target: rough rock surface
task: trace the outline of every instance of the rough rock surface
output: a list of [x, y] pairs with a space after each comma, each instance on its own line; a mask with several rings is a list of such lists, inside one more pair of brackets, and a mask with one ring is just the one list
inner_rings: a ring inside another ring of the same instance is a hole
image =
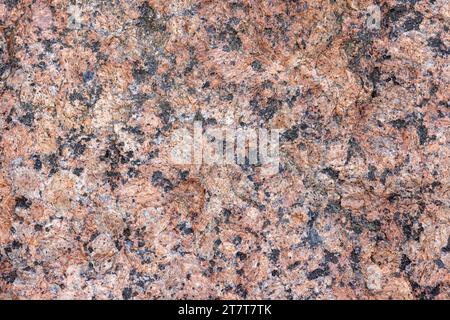
[[[0, 0], [0, 298], [5, 299], [262, 299], [450, 299], [450, 183], [449, 114], [450, 47], [449, 26], [450, 1], [444, 0], [353, 1], [349, 0], [242, 0], [86, 1]], [[265, 177], [254, 165], [200, 166], [175, 166], [168, 161], [171, 132], [200, 119], [207, 126], [224, 124], [231, 111], [234, 123], [244, 127], [282, 128], [280, 173]], [[381, 12], [380, 28], [368, 29], [367, 7], [378, 4]]]

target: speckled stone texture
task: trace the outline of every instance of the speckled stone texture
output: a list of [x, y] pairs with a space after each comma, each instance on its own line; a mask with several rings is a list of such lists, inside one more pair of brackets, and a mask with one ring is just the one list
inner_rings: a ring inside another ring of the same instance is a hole
[[[84, 1], [0, 0], [0, 299], [450, 299], [450, 253], [449, 44], [449, 0], [352, 1], [348, 0], [245, 0]], [[235, 125], [245, 128], [284, 128], [280, 144], [280, 173], [266, 176], [255, 165], [175, 166], [169, 160], [171, 133], [180, 128], [192, 128], [194, 120], [202, 121], [205, 127], [224, 125], [230, 112]], [[368, 29], [366, 8], [377, 4], [381, 12], [380, 29]]]

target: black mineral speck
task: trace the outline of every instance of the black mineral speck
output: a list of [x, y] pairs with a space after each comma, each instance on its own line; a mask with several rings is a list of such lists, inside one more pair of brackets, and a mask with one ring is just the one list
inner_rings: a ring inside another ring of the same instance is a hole
[[244, 253], [239, 251], [236, 253], [236, 258], [237, 258], [241, 261], [245, 260], [247, 257], [248, 256]]
[[359, 270], [360, 266], [359, 265], [360, 261], [361, 247], [355, 247], [352, 251], [350, 256], [352, 269], [355, 270], [353, 271]]
[[331, 178], [334, 180], [337, 180], [339, 177], [339, 171], [337, 171], [331, 168], [332, 167], [328, 167], [322, 170], [322, 172], [326, 174]]
[[78, 167], [79, 168], [74, 168], [72, 172], [77, 176], [80, 176], [81, 174], [84, 170], [84, 168], [80, 168]]
[[310, 228], [307, 233], [306, 241], [308, 242], [311, 247], [315, 247], [322, 243], [322, 240], [320, 236], [315, 228]]
[[19, 2], [19, 0], [5, 0], [5, 3], [8, 9], [10, 9], [10, 10], [16, 7]]
[[260, 61], [256, 60], [254, 60], [251, 64], [252, 67], [254, 71], [261, 72], [262, 70], [262, 65]]
[[387, 15], [390, 20], [394, 22], [398, 21], [400, 18], [406, 14], [408, 9], [407, 8], [405, 5], [398, 5], [389, 10], [388, 15]]
[[30, 208], [32, 204], [31, 200], [30, 200], [23, 196], [22, 196], [15, 199], [15, 208], [29, 209]]
[[441, 269], [445, 269], [446, 267], [444, 263], [441, 259], [435, 259], [434, 261], [438, 268]]
[[187, 179], [189, 175], [189, 171], [187, 170], [183, 170], [179, 172], [179, 176], [181, 180], [186, 181], [186, 179]]
[[415, 11], [414, 16], [412, 17], [407, 18], [403, 25], [403, 28], [407, 31], [415, 30], [419, 30], [420, 24], [422, 23], [423, 19], [423, 15], [419, 12]]
[[447, 241], [447, 245], [440, 250], [445, 253], [446, 253], [450, 252], [450, 236], [449, 236]]
[[298, 126], [295, 126], [289, 129], [284, 132], [283, 131], [282, 138], [280, 138], [284, 141], [292, 141], [298, 138]]
[[30, 111], [28, 111], [22, 116], [18, 118], [19, 122], [26, 126], [31, 127], [33, 125], [34, 119], [34, 113]]
[[407, 122], [403, 119], [396, 119], [398, 120], [394, 120], [389, 123], [395, 128], [399, 130], [402, 129], [403, 129], [407, 127]]
[[122, 292], [122, 296], [124, 300], [130, 300], [132, 297], [132, 289], [128, 287], [126, 288], [124, 288]]
[[194, 231], [190, 225], [186, 222], [182, 222], [178, 224], [177, 227], [184, 235], [189, 235], [194, 233]]
[[248, 295], [248, 291], [244, 288], [242, 284], [239, 284], [236, 288], [235, 292], [241, 297], [244, 299], [246, 299], [247, 295]]
[[300, 261], [296, 261], [292, 264], [291, 264], [286, 268], [290, 271], [291, 271], [298, 267], [299, 265], [300, 267]]
[[417, 130], [416, 131], [419, 138], [419, 141], [421, 145], [425, 144], [427, 142], [428, 138], [427, 136], [428, 132], [427, 128], [422, 124], [420, 124], [417, 128]]
[[438, 36], [428, 38], [427, 41], [427, 45], [432, 48], [432, 50], [442, 55], [447, 55], [450, 53], [450, 49], [447, 48], [443, 42], [440, 37], [440, 35], [436, 35]]
[[173, 110], [169, 102], [167, 101], [162, 101], [158, 106], [160, 111], [159, 116], [162, 120], [164, 124], [168, 124], [173, 113]]
[[323, 267], [325, 268], [318, 268], [308, 274], [307, 277], [308, 280], [312, 280], [316, 279], [320, 277], [326, 276], [330, 274], [328, 267]]
[[155, 75], [158, 68], [159, 63], [158, 62], [154, 56], [147, 57], [144, 64], [146, 70], [148, 74], [152, 76]]
[[94, 73], [94, 72], [87, 70], [89, 71], [84, 72], [82, 78], [83, 76], [83, 82], [86, 83], [92, 80], [93, 80], [95, 74]]
[[374, 181], [376, 178], [376, 167], [370, 164], [369, 163], [367, 177], [369, 181]]
[[260, 110], [259, 113], [260, 116], [263, 120], [268, 121], [273, 118], [278, 109], [279, 105], [280, 102], [274, 98], [269, 98], [268, 102], [266, 107]]
[[274, 263], [277, 263], [279, 259], [280, 254], [280, 250], [278, 249], [272, 249], [269, 255], [269, 259]]
[[236, 236], [233, 240], [233, 244], [236, 246], [240, 245], [242, 241], [242, 238], [240, 236]]
[[328, 250], [324, 250], [324, 257], [325, 263], [334, 263], [334, 264], [338, 263], [338, 255], [337, 253], [329, 252]]
[[32, 156], [33, 161], [34, 159], [34, 166], [33, 166], [35, 170], [40, 171], [42, 168], [42, 162], [39, 155], [34, 155], [35, 156]]
[[164, 177], [164, 176], [162, 172], [158, 170], [159, 171], [155, 171], [152, 176], [152, 184], [155, 186], [161, 187], [163, 188], [165, 192], [167, 192], [173, 189], [173, 185], [171, 181]]
[[138, 20], [137, 24], [145, 34], [151, 34], [156, 32], [160, 32], [165, 30], [165, 26], [159, 20], [157, 16], [157, 12], [145, 1], [140, 7], [139, 5], [139, 10], [141, 15]]
[[404, 254], [403, 254], [401, 258], [400, 267], [399, 267], [401, 271], [405, 271], [407, 267], [411, 264], [412, 261]]
[[340, 201], [341, 200], [338, 200], [334, 201], [329, 201], [325, 209], [325, 212], [328, 213], [335, 213], [339, 212], [342, 208]]
[[13, 281], [15, 281], [17, 277], [17, 272], [15, 271], [13, 271], [3, 275], [2, 277], [6, 283], [11, 284], [15, 282]]
[[134, 178], [138, 176], [139, 174], [139, 170], [136, 169], [132, 167], [131, 166], [128, 170], [127, 174], [129, 178]]

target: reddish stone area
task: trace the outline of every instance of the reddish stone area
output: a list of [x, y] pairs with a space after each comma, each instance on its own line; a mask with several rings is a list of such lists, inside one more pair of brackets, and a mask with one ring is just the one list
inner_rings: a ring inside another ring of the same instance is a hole
[[[448, 0], [288, 0], [204, 0], [132, 0], [102, 1], [0, 0], [0, 299], [450, 299], [450, 150], [449, 146], [450, 4]], [[170, 160], [172, 133], [181, 128], [192, 129], [195, 119], [206, 128], [232, 124], [245, 128], [281, 129], [279, 174], [263, 175], [259, 165], [174, 165]], [[367, 9], [376, 4], [380, 10], [379, 28], [369, 28]]]

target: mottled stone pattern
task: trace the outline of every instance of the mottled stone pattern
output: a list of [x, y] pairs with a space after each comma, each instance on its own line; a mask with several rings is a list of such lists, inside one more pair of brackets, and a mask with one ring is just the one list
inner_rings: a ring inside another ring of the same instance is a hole
[[[450, 183], [449, 114], [450, 47], [449, 24], [450, 2], [446, 0], [284, 0], [168, 0], [56, 1], [47, 0], [0, 0], [0, 299], [450, 299]], [[169, 160], [172, 132], [179, 128], [192, 128], [195, 119], [206, 127], [225, 124], [230, 113], [235, 124], [247, 128], [282, 128], [279, 174], [263, 175], [257, 165], [174, 166]], [[368, 29], [367, 7], [378, 4], [381, 14], [380, 28]]]

